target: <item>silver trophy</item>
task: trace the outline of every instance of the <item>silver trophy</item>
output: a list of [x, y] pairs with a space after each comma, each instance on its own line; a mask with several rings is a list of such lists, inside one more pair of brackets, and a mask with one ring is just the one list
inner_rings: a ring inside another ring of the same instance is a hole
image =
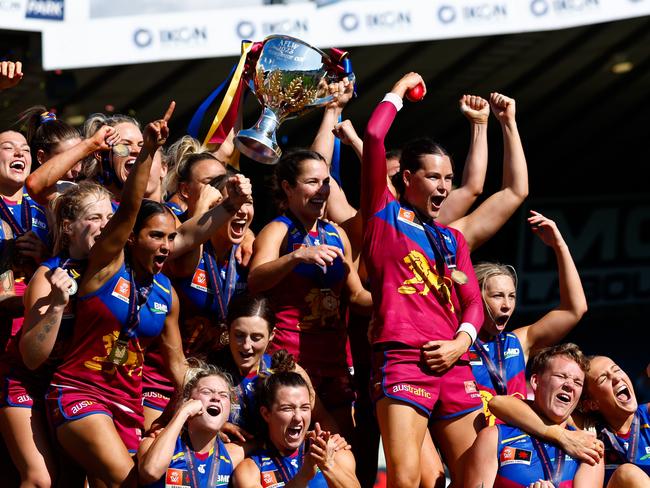
[[[252, 128], [239, 131], [235, 138], [235, 145], [246, 156], [261, 163], [274, 165], [280, 157], [282, 152], [277, 143], [276, 130], [283, 121], [300, 116], [312, 109], [325, 105], [335, 99], [328, 91], [328, 84], [340, 80], [341, 74], [334, 69], [335, 63], [328, 54], [296, 38], [280, 35], [266, 37], [256, 63], [250, 73], [249, 86], [263, 107], [263, 111], [257, 122]], [[342, 74], [352, 80], [354, 74]]]

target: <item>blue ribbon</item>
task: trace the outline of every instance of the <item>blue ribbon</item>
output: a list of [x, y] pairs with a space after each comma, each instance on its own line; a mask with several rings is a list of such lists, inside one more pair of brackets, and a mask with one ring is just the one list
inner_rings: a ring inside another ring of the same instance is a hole
[[193, 137], [198, 139], [199, 130], [206, 113], [216, 98], [220, 95], [224, 88], [230, 81], [237, 67], [237, 63], [235, 63], [227, 77], [201, 104], [194, 114], [188, 126], [187, 133]]
[[[340, 170], [340, 149], [341, 144], [339, 139], [335, 138], [330, 171], [331, 176], [335, 179], [340, 186], [342, 185], [341, 181]], [[347, 75], [353, 73], [352, 64], [349, 58], [345, 58], [343, 61], [343, 67]], [[343, 119], [341, 114], [338, 119], [338, 122], [341, 123]], [[357, 94], [356, 89], [356, 84], [354, 87], [354, 96], [358, 95]]]

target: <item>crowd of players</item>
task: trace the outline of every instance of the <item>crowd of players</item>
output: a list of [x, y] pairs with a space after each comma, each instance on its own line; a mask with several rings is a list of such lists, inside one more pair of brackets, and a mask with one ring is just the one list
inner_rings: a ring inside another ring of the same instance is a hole
[[[14, 127], [0, 128], [0, 374], [0, 431], [21, 487], [132, 487], [371, 487], [375, 482], [380, 435], [384, 447], [388, 487], [442, 487], [447, 472], [454, 487], [650, 487], [650, 406], [638, 404], [630, 378], [607, 356], [587, 358], [576, 345], [561, 342], [587, 310], [587, 301], [569, 249], [554, 221], [535, 211], [527, 218], [531, 229], [556, 255], [560, 303], [533, 324], [506, 329], [516, 306], [517, 273], [510, 265], [471, 262], [471, 252], [495, 234], [529, 194], [526, 160], [517, 128], [515, 101], [504, 95], [462, 96], [459, 108], [470, 124], [470, 145], [460, 185], [453, 189], [454, 165], [444, 147], [425, 137], [406, 142], [399, 151], [385, 152], [384, 141], [409, 91], [425, 85], [419, 74], [409, 73], [399, 79], [371, 115], [361, 139], [349, 121], [338, 122], [354, 88], [347, 80], [329, 86], [334, 99], [327, 107], [311, 148], [287, 151], [275, 167], [274, 194], [279, 214], [255, 236], [249, 229], [254, 213], [251, 182], [230, 166], [237, 154], [230, 138], [209, 149], [187, 135], [168, 146], [172, 101], [163, 117], [144, 126], [130, 116], [92, 114], [80, 132], [41, 106], [20, 113]], [[352, 207], [330, 171], [335, 138], [352, 147], [362, 164], [361, 209]], [[483, 186], [487, 165], [487, 124], [492, 112], [503, 132], [503, 179], [501, 188], [470, 211]], [[20, 62], [0, 62], [0, 93], [17, 85], [23, 76]]]

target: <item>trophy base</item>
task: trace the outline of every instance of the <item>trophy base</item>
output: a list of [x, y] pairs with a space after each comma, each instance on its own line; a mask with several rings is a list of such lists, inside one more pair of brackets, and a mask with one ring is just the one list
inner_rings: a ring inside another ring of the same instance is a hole
[[271, 165], [276, 163], [282, 154], [281, 150], [275, 141], [266, 137], [260, 137], [259, 132], [253, 129], [239, 131], [234, 141], [236, 148], [243, 154], [249, 158], [261, 163]]

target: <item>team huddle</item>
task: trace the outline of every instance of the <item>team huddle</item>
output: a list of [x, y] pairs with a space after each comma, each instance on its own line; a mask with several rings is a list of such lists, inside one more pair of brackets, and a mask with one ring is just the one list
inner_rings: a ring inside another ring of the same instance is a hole
[[[517, 273], [513, 267], [495, 262], [472, 263], [471, 253], [498, 232], [528, 196], [527, 164], [517, 127], [515, 100], [501, 94], [461, 96], [459, 106], [470, 125], [470, 144], [459, 187], [451, 158], [443, 146], [427, 138], [414, 139], [387, 153], [384, 141], [410, 90], [427, 90], [420, 75], [410, 72], [398, 80], [370, 116], [362, 139], [342, 114], [354, 91], [347, 79], [329, 86], [332, 97], [311, 148], [287, 150], [274, 168], [273, 193], [279, 215], [254, 235], [250, 228], [254, 213], [251, 181], [238, 171], [232, 132], [223, 143], [206, 147], [188, 135], [172, 142], [168, 125], [176, 106], [172, 101], [163, 116], [143, 127], [130, 115], [92, 114], [80, 132], [41, 106], [25, 110], [12, 128], [0, 128], [0, 373], [0, 432], [22, 487], [218, 487], [254, 488], [299, 487], [372, 487], [377, 475], [377, 453], [382, 439], [388, 487], [443, 487], [448, 476], [453, 487], [650, 487], [650, 404], [638, 405], [631, 379], [607, 356], [586, 357], [575, 344], [561, 342], [587, 312], [587, 299], [569, 249], [555, 222], [533, 210], [527, 220], [531, 230], [556, 256], [560, 303], [532, 324], [509, 327], [517, 296]], [[361, 164], [360, 209], [354, 208], [330, 172], [336, 139], [353, 148]], [[502, 188], [474, 206], [484, 184], [488, 157], [487, 124], [492, 112], [504, 134]], [[20, 62], [0, 62], [0, 93], [17, 85], [23, 76]]]

